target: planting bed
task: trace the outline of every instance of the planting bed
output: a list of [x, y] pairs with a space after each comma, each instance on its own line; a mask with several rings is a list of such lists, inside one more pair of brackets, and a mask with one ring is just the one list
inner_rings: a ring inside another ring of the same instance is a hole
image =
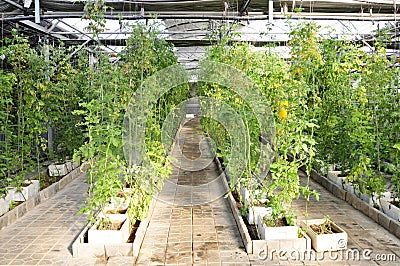
[[[72, 253], [73, 257], [78, 258], [104, 258], [116, 256], [133, 256], [134, 261], [137, 257], [148, 227], [149, 220], [150, 219], [146, 218], [142, 221], [137, 221], [134, 223], [129, 222], [130, 226], [129, 230], [129, 235], [128, 240], [124, 243], [117, 243], [113, 241], [110, 241], [106, 243], [89, 243], [88, 238], [89, 231], [93, 225], [89, 224], [83, 228], [83, 229], [72, 244]], [[150, 205], [149, 210], [149, 217], [150, 217], [154, 209], [155, 200], [153, 199]]]
[[399, 238], [400, 238], [400, 222], [390, 217], [381, 210], [377, 209], [366, 202], [359, 198], [353, 193], [349, 191], [344, 190], [342, 187], [323, 176], [312, 170], [311, 176], [313, 180], [321, 185], [334, 195], [339, 198], [347, 202], [356, 209], [368, 216], [391, 233]]
[[[311, 239], [303, 232], [301, 232], [303, 238], [289, 239], [279, 239], [263, 240], [259, 238], [259, 234], [255, 225], [250, 225], [240, 214], [238, 207], [243, 207], [240, 202], [237, 193], [228, 193], [228, 201], [235, 218], [246, 250], [248, 254], [256, 254], [266, 249], [280, 251], [278, 250], [293, 251], [311, 251]], [[215, 157], [215, 161], [218, 168], [219, 174], [223, 173], [222, 167], [217, 157]], [[229, 190], [229, 186], [227, 182], [224, 173], [224, 184], [227, 190]], [[235, 200], [234, 194], [237, 198]]]

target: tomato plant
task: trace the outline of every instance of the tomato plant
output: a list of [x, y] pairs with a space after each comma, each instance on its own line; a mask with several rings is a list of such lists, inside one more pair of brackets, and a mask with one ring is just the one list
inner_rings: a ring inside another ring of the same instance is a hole
[[[246, 169], [241, 178], [240, 184], [250, 189], [262, 190], [268, 199], [266, 205], [273, 208], [273, 212], [276, 217], [288, 216], [292, 218], [290, 206], [292, 200], [296, 198], [305, 190], [301, 188], [298, 173], [299, 168], [308, 164], [310, 157], [314, 156], [315, 141], [312, 132], [317, 125], [308, 114], [309, 109], [308, 104], [310, 90], [304, 80], [298, 80], [296, 74], [291, 75], [291, 66], [277, 55], [267, 50], [260, 52], [256, 52], [251, 45], [244, 43], [237, 43], [227, 46], [228, 41], [225, 40], [214, 46], [206, 53], [206, 59], [228, 64], [242, 71], [258, 85], [267, 101], [275, 119], [277, 134], [273, 144], [275, 151], [275, 157], [270, 169], [270, 173], [265, 180], [259, 182], [254, 186], [258, 179], [259, 169], [258, 161], [260, 152], [260, 129], [257, 121], [251, 109], [235, 91], [235, 83], [229, 89], [215, 84], [202, 84], [198, 91], [200, 95], [210, 96], [221, 102], [227, 103], [239, 114], [245, 123], [250, 136], [249, 153], [249, 159], [242, 162], [246, 165]], [[206, 131], [215, 141], [218, 149], [224, 158], [224, 163], [229, 157], [229, 151], [233, 153], [229, 135], [233, 132], [228, 132], [216, 121], [209, 119], [202, 119], [202, 123]], [[230, 171], [235, 172], [237, 166], [232, 164]], [[316, 192], [309, 189], [310, 193], [316, 195]], [[238, 184], [230, 184], [234, 186]]]
[[88, 81], [83, 83], [85, 94], [79, 108], [75, 110], [74, 114], [83, 118], [80, 124], [85, 130], [86, 141], [75, 154], [75, 157], [80, 157], [90, 165], [88, 176], [89, 189], [86, 205], [81, 209], [81, 213], [89, 212], [89, 219], [94, 220], [93, 212], [104, 208], [107, 203], [122, 190], [123, 186], [128, 186], [131, 192], [126, 195], [131, 198], [128, 213], [132, 220], [142, 220], [146, 215], [148, 206], [155, 192], [162, 187], [163, 179], [169, 176], [171, 168], [167, 157], [168, 151], [161, 145], [161, 130], [163, 122], [170, 111], [179, 103], [186, 99], [188, 92], [188, 86], [182, 86], [171, 91], [162, 96], [146, 118], [143, 114], [135, 114], [146, 120], [146, 150], [149, 160], [143, 162], [139, 165], [133, 165], [125, 160], [122, 141], [123, 123], [125, 113], [132, 98], [145, 79], [159, 70], [176, 63], [177, 59], [173, 53], [172, 46], [157, 37], [158, 34], [154, 27], [138, 23], [130, 28], [132, 33], [127, 42], [127, 46], [120, 54], [121, 59], [116, 65], [108, 60], [109, 55], [100, 53], [94, 55], [97, 59], [97, 63], [89, 67], [89, 71], [80, 75], [86, 76]]

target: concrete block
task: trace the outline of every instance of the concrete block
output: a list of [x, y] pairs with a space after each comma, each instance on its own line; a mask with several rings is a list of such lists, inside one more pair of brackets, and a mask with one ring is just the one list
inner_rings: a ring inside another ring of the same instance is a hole
[[68, 179], [72, 180], [76, 178], [78, 176], [79, 170], [80, 169], [75, 169], [67, 175], [68, 177]]
[[326, 187], [325, 188], [331, 193], [333, 194], [334, 193], [334, 189], [335, 185], [332, 183], [328, 181], [327, 180]]
[[346, 198], [346, 194], [349, 193], [345, 190], [341, 188], [338, 190], [340, 191], [339, 196], [340, 199], [345, 200]]
[[7, 225], [8, 227], [8, 213], [6, 213], [0, 217], [0, 230], [6, 227]]
[[257, 255], [257, 254], [265, 252], [267, 249], [267, 242], [264, 240], [252, 240], [252, 246], [253, 254]]
[[40, 195], [37, 195], [34, 199], [34, 203], [35, 201], [34, 206], [34, 207], [40, 204], [41, 200]]
[[101, 258], [106, 256], [106, 254], [104, 244], [96, 244], [80, 243], [80, 244], [76, 246], [76, 257], [74, 253], [74, 257], [87, 258]]
[[321, 178], [317, 181], [320, 181], [317, 183], [319, 183], [325, 188], [327, 188], [328, 187], [330, 182], [325, 178], [323, 177], [319, 177]]
[[13, 211], [16, 211], [17, 213], [17, 217], [20, 218], [27, 212], [27, 209], [26, 204], [20, 204], [20, 205], [16, 207]]
[[[291, 246], [290, 251], [296, 250], [297, 251], [310, 251], [312, 247], [311, 239], [305, 233], [305, 237], [303, 238], [299, 238], [292, 242]], [[282, 241], [281, 243], [281, 248], [282, 246]]]
[[52, 186], [51, 186], [49, 187], [48, 187], [39, 192], [39, 194], [40, 200], [38, 201], [42, 202], [46, 201], [50, 196], [49, 197], [50, 191], [52, 188]]
[[279, 241], [279, 250], [284, 250], [289, 252], [290, 251], [294, 249], [299, 246], [302, 242], [301, 243], [301, 239], [282, 239], [280, 240]]
[[379, 223], [379, 217], [380, 211], [372, 207], [368, 209], [369, 211], [368, 216], [376, 222]]
[[248, 242], [246, 241], [242, 241], [244, 242], [244, 246], [247, 253], [249, 254], [253, 254], [254, 250], [253, 249], [253, 245], [252, 241]]
[[347, 199], [346, 198], [346, 191], [345, 191], [342, 189], [337, 186], [339, 185], [333, 184], [332, 187], [332, 193], [337, 197], [343, 200]]
[[268, 252], [271, 252], [273, 250], [279, 251], [281, 246], [280, 245], [280, 240], [266, 240], [268, 249]]
[[322, 184], [322, 181], [325, 180], [327, 180], [318, 173], [314, 170], [312, 170], [310, 174], [311, 178], [315, 181], [320, 184]]
[[72, 182], [77, 177], [79, 176], [79, 172], [77, 169], [75, 170], [70, 174], [72, 175], [68, 175], [66, 180], [67, 180], [68, 183]]
[[391, 220], [389, 226], [389, 231], [397, 237], [400, 238], [400, 222], [393, 220]]
[[58, 182], [54, 184], [54, 190], [52, 195], [51, 196], [51, 197], [55, 195], [60, 189], [60, 183]]
[[363, 204], [362, 200], [357, 197], [356, 195], [349, 193], [347, 193], [346, 201], [350, 204], [355, 208], [358, 210], [361, 210], [361, 204]]
[[36, 195], [36, 197], [28, 199], [25, 203], [26, 207], [27, 212], [28, 211], [32, 209], [36, 206], [36, 199], [40, 197], [37, 197]]
[[105, 249], [107, 257], [112, 256], [132, 256], [133, 252], [133, 244], [131, 243], [124, 243], [120, 244], [107, 244], [105, 245]]
[[355, 198], [352, 203], [352, 206], [358, 210], [360, 210], [363, 208], [361, 207], [364, 203], [361, 199], [357, 198]]
[[69, 183], [68, 181], [68, 177], [66, 176], [60, 180], [59, 183], [59, 188], [62, 189]]
[[364, 214], [368, 216], [369, 214], [369, 209], [374, 207], [372, 207], [372, 206], [364, 202], [362, 202], [361, 206], [360, 204], [360, 208], [359, 210]]
[[390, 223], [391, 219], [386, 215], [380, 212], [379, 211], [378, 220], [379, 224], [383, 226], [385, 229], [390, 230]]
[[355, 195], [351, 193], [347, 193], [346, 196], [345, 200], [349, 203], [351, 204], [351, 203], [353, 199], [353, 198], [357, 197]]
[[16, 210], [15, 212], [15, 208], [14, 210], [10, 211], [7, 216], [8, 216], [8, 225], [12, 224], [14, 222], [18, 219], [18, 214]]

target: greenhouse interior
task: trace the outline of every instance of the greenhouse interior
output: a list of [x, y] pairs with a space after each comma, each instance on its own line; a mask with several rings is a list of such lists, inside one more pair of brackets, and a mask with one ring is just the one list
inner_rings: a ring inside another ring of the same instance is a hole
[[1, 22], [0, 67], [0, 265], [400, 265], [400, 26], [397, 0], [100, 0], [0, 0]]

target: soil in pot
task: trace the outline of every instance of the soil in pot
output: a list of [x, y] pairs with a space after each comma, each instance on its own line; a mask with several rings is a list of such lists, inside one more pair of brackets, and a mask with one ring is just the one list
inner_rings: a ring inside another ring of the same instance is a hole
[[64, 177], [62, 176], [55, 176], [51, 177], [47, 174], [45, 175], [43, 175], [43, 182], [41, 182], [40, 189], [41, 190], [42, 190], [59, 181]]
[[224, 161], [223, 157], [218, 157], [218, 159], [221, 165], [223, 171], [225, 171]]
[[[135, 223], [131, 225], [130, 235], [127, 241], [127, 243], [133, 243], [135, 239], [137, 230], [138, 230], [140, 223], [140, 221], [136, 221]], [[88, 231], [84, 234], [83, 243], [88, 243]], [[120, 227], [122, 225], [121, 223]]]
[[127, 243], [133, 243], [135, 239], [136, 233], [137, 229], [138, 230], [140, 223], [141, 222], [137, 220], [134, 224], [131, 225], [130, 235], [127, 241]]
[[21, 204], [25, 202], [23, 201], [12, 201], [9, 208], [10, 211], [14, 209]]
[[242, 210], [244, 207], [243, 203], [240, 201], [240, 197], [238, 192], [235, 190], [234, 190], [231, 192], [236, 204], [236, 207], [240, 210]]
[[311, 224], [310, 227], [316, 234], [320, 235], [325, 234], [327, 234], [340, 233], [334, 229], [332, 225], [333, 223], [330, 221], [326, 221], [322, 224], [318, 224], [320, 225], [315, 224]]
[[114, 210], [108, 210], [103, 213], [107, 214], [125, 214], [127, 210], [125, 209], [116, 209]]
[[101, 221], [97, 227], [97, 230], [120, 230], [124, 221], [123, 222], [117, 221]]
[[260, 240], [260, 239], [258, 232], [257, 227], [254, 223], [254, 225], [250, 225], [247, 220], [248, 219], [243, 219], [244, 222], [246, 226], [250, 236], [251, 240]]
[[391, 201], [389, 202], [398, 208], [400, 208], [400, 201], [395, 200], [393, 200]]
[[285, 217], [283, 218], [276, 219], [268, 218], [264, 218], [264, 223], [268, 226], [278, 227], [289, 226], [289, 224], [286, 219]]
[[[247, 220], [248, 219], [243, 219], [244, 222], [246, 226], [252, 240], [260, 240], [258, 233], [257, 226], [255, 225], [250, 225]], [[236, 204], [236, 207], [240, 210], [241, 214], [244, 210], [244, 206], [242, 202], [240, 202], [240, 197], [237, 191], [233, 189], [232, 194]]]
[[53, 165], [62, 165], [66, 163], [67, 162], [57, 162], [53, 163]]
[[25, 180], [21, 185], [23, 187], [27, 187], [33, 183], [29, 180]]

